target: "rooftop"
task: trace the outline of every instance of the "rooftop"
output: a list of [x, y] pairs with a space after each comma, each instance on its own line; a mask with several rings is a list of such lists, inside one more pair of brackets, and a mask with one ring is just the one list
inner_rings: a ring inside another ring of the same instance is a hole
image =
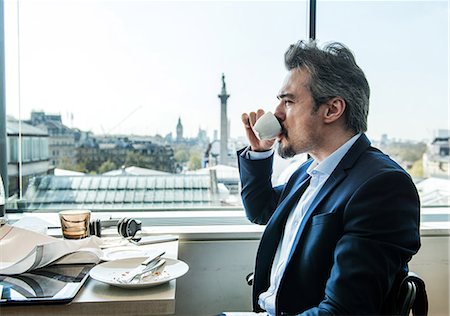
[[[22, 136], [48, 136], [47, 132], [43, 130], [23, 122], [22, 122], [20, 127]], [[6, 128], [7, 134], [10, 136], [19, 134], [19, 121], [13, 118], [9, 117], [8, 118]]]
[[87, 175], [83, 176], [46, 176], [36, 177], [30, 184], [24, 196], [25, 203], [18, 208], [30, 210], [54, 210], [87, 208], [93, 210], [118, 209], [140, 210], [213, 206], [214, 202], [210, 185], [210, 177], [206, 175], [179, 175], [123, 176]]

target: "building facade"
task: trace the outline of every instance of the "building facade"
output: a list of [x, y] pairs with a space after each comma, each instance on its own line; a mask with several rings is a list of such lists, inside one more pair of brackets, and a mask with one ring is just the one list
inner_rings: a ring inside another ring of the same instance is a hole
[[78, 163], [83, 164], [88, 171], [98, 170], [104, 162], [109, 161], [119, 168], [124, 165], [140, 167], [174, 173], [176, 169], [174, 156], [174, 152], [171, 146], [167, 145], [158, 145], [148, 141], [132, 141], [126, 138], [119, 138], [114, 141], [110, 139], [107, 141], [98, 141], [94, 138], [88, 139], [76, 148], [76, 156]]
[[26, 122], [33, 126], [40, 128], [48, 133], [48, 142], [49, 158], [50, 164], [54, 167], [66, 168], [75, 164], [76, 164], [75, 135], [75, 131], [66, 126], [62, 122], [61, 115], [57, 115], [47, 114], [43, 112], [32, 111], [30, 120]]
[[426, 152], [423, 157], [424, 177], [434, 177], [441, 178], [450, 179], [450, 170], [449, 166], [450, 162], [450, 130], [438, 130], [434, 132], [433, 140], [429, 144]]
[[[7, 151], [9, 191], [9, 195], [18, 195], [21, 190], [25, 191], [31, 178], [37, 176], [46, 175], [52, 168], [49, 162], [49, 137], [48, 132], [22, 122], [20, 125], [18, 120], [8, 117], [6, 126], [7, 134]], [[20, 143], [22, 145], [19, 149]], [[19, 138], [19, 132], [21, 135]]]

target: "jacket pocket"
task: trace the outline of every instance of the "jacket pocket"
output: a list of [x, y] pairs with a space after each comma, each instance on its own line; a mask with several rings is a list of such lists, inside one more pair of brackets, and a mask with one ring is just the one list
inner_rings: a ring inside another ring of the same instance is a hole
[[312, 220], [311, 225], [318, 225], [326, 223], [333, 220], [337, 218], [336, 213], [332, 212], [334, 213], [330, 213], [320, 214], [312, 217]]

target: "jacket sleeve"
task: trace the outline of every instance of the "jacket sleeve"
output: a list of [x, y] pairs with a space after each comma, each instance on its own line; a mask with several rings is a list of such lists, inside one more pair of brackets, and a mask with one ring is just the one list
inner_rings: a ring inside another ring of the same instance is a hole
[[278, 186], [273, 189], [271, 179], [272, 173], [273, 155], [266, 159], [256, 160], [250, 160], [241, 156], [242, 150], [238, 152], [238, 160], [241, 184], [241, 195], [245, 211], [249, 220], [254, 223], [265, 225], [268, 221], [276, 208], [284, 186]]
[[393, 283], [397, 273], [401, 270], [418, 250], [420, 246], [419, 224], [420, 220], [420, 205], [418, 195], [412, 180], [405, 172], [398, 171], [381, 173], [370, 179], [356, 190], [346, 205], [343, 214], [343, 235], [337, 243], [334, 254], [334, 263], [326, 285], [324, 299], [318, 306], [304, 312], [300, 315], [310, 315], [379, 314], [383, 303]]

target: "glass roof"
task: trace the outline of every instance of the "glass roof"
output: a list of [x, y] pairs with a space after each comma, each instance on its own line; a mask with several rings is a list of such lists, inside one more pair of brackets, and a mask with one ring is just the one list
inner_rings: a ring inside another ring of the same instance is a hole
[[133, 209], [140, 208], [147, 209], [151, 208], [212, 206], [213, 202], [210, 185], [210, 175], [162, 175], [132, 176], [128, 175], [118, 176], [93, 175], [75, 176], [49, 176], [34, 177], [25, 194], [26, 208], [30, 210], [47, 209], [55, 209], [86, 208], [99, 210], [103, 209], [120, 208]]

